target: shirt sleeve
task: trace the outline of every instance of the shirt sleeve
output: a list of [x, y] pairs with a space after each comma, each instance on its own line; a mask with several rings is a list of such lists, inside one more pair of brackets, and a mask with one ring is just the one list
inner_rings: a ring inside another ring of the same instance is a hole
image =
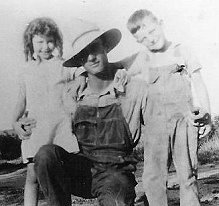
[[64, 70], [63, 74], [64, 78], [67, 82], [73, 80], [79, 76], [83, 73], [86, 72], [84, 68], [82, 67], [76, 68], [78, 67], [66, 67], [62, 69]]
[[136, 58], [133, 63], [128, 70], [128, 73], [130, 76], [139, 78], [145, 81], [148, 81], [149, 73], [149, 69], [148, 71], [149, 65], [149, 57], [147, 53], [143, 51], [142, 51], [140, 52], [139, 52]]
[[190, 74], [194, 73], [196, 71], [201, 69], [202, 67], [199, 60], [198, 59], [198, 58], [193, 51], [189, 48], [185, 46], [180, 46], [180, 52], [185, 62], [185, 65], [188, 72]]

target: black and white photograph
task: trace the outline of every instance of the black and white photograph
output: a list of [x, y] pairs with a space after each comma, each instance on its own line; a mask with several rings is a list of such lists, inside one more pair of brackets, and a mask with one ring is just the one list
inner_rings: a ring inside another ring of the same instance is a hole
[[62, 0], [0, 0], [0, 167], [0, 206], [168, 206], [219, 206], [219, 29], [218, 25], [219, 13], [219, 1], [212, 0]]

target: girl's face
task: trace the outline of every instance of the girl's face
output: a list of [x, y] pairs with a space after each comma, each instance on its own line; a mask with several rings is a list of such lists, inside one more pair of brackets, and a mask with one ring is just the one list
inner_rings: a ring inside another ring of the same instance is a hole
[[40, 59], [42, 61], [51, 59], [53, 56], [53, 54], [52, 54], [55, 48], [55, 41], [53, 37], [49, 37], [42, 35], [34, 35], [32, 39], [33, 48], [34, 52]]

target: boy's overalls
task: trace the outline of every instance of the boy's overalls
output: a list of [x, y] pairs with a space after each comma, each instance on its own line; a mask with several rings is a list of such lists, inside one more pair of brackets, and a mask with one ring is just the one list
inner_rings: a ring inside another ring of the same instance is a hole
[[180, 206], [200, 206], [199, 202], [196, 182], [197, 172], [197, 130], [187, 119], [188, 115], [191, 111], [192, 105], [192, 98], [189, 77], [188, 73], [184, 66], [174, 64], [165, 67], [151, 68], [149, 72], [150, 80], [147, 105], [146, 122], [144, 145], [144, 168], [143, 181], [144, 187], [150, 206], [167, 206], [167, 196], [166, 192], [167, 185], [168, 169], [170, 165], [171, 158], [172, 156], [177, 173], [178, 180], [180, 185]]

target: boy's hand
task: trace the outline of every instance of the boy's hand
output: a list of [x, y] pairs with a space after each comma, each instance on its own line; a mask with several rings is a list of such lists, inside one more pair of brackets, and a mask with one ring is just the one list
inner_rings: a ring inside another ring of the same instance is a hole
[[192, 113], [193, 125], [197, 127], [203, 127], [203, 126], [211, 124], [211, 117], [209, 113], [204, 110], [200, 108], [197, 107], [193, 109]]
[[200, 139], [204, 137], [211, 131], [212, 127], [212, 126], [210, 123], [209, 125], [205, 125], [205, 126], [199, 128], [198, 132], [199, 136]]
[[192, 112], [193, 125], [199, 128], [198, 130], [199, 136], [199, 138], [201, 138], [207, 135], [211, 130], [211, 118], [210, 114], [203, 110], [204, 109], [198, 108], [194, 108]]
[[114, 78], [114, 82], [116, 86], [119, 91], [124, 92], [124, 86], [128, 83], [129, 79], [129, 77], [127, 71], [124, 69], [118, 69], [116, 73]]

